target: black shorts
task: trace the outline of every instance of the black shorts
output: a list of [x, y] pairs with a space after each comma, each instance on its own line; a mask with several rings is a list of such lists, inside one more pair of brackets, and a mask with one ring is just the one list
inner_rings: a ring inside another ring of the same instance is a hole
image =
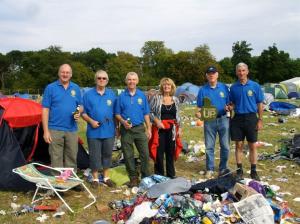
[[230, 128], [231, 140], [234, 141], [244, 141], [244, 140], [246, 136], [247, 141], [251, 143], [253, 143], [257, 142], [257, 140], [258, 132], [256, 128], [258, 120], [256, 113], [250, 113], [246, 114], [236, 114], [230, 122]]

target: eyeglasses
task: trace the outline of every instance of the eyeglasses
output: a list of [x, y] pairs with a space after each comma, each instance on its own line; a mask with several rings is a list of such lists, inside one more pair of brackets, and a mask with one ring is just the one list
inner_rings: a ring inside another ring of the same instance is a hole
[[97, 77], [98, 80], [107, 80], [107, 78], [105, 77]]

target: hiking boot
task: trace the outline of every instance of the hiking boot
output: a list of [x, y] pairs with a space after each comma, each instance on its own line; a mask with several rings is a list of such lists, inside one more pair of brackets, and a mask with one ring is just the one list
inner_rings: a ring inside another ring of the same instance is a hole
[[212, 179], [214, 175], [214, 171], [208, 170], [207, 172], [206, 170], [205, 178], [208, 179]]
[[91, 186], [93, 189], [97, 189], [99, 186], [99, 182], [97, 181], [92, 181]]
[[137, 186], [138, 186], [138, 178], [136, 177], [132, 177], [131, 179], [130, 177], [130, 181], [131, 182], [127, 183], [127, 186], [131, 188]]
[[109, 187], [116, 187], [116, 184], [110, 179], [106, 179], [108, 180], [104, 181], [104, 185], [105, 184]]
[[260, 179], [256, 171], [252, 171], [250, 174], [251, 179], [258, 181], [260, 181]]

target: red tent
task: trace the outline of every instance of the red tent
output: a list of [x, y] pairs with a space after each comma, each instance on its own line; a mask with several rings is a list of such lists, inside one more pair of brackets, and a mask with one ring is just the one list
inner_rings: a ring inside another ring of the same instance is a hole
[[4, 113], [2, 117], [2, 119], [6, 120], [10, 127], [13, 128], [18, 128], [36, 125], [40, 123], [42, 118], [42, 109], [41, 105], [33, 101], [20, 98], [2, 98], [4, 99], [0, 99], [0, 107], [4, 108]]
[[[12, 169], [26, 164], [26, 163], [34, 161], [48, 165], [50, 162], [50, 158], [48, 149], [48, 145], [43, 138], [43, 131], [41, 126], [42, 112], [42, 106], [35, 102], [27, 99], [15, 98], [4, 98], [0, 100], [0, 181], [0, 190], [24, 190], [33, 189], [36, 185], [31, 184], [12, 172]], [[81, 144], [78, 144], [77, 167], [83, 169], [87, 168], [89, 165], [89, 158], [87, 153]]]

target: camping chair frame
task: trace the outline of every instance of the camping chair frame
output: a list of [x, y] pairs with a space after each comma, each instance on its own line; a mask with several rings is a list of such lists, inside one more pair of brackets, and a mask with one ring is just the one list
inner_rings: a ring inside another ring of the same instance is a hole
[[[85, 206], [84, 209], [88, 208], [90, 206], [96, 202], [96, 198], [86, 186], [85, 187], [84, 181], [79, 178], [75, 173], [73, 168], [55, 168], [41, 164], [37, 163], [31, 163], [11, 170], [15, 173], [19, 175], [27, 181], [35, 183], [37, 188], [32, 199], [31, 205], [32, 204], [44, 198], [45, 197], [36, 198], [39, 189], [43, 189], [52, 190], [72, 213], [75, 213], [59, 193], [60, 192], [65, 192], [77, 186], [82, 185], [92, 199], [92, 202]], [[56, 171], [61, 174], [69, 169], [71, 172], [71, 176], [67, 180], [63, 181], [57, 181], [59, 176], [53, 176], [45, 175], [38, 171], [35, 166], [40, 166], [48, 169], [52, 171]]]

